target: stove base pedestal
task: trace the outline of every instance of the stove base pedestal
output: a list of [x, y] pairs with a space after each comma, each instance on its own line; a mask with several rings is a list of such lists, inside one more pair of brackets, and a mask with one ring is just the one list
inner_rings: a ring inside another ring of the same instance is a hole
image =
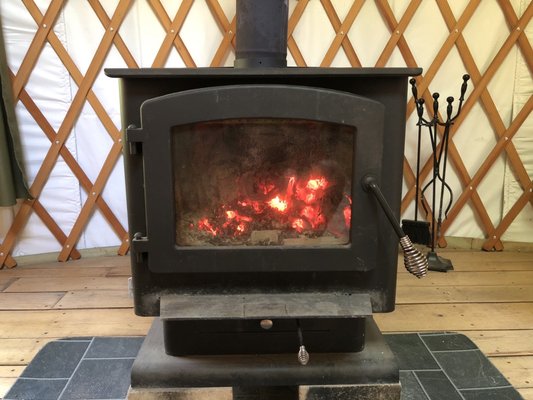
[[355, 353], [313, 353], [310, 348], [310, 363], [304, 367], [297, 362], [297, 349], [291, 354], [232, 355], [214, 356], [198, 356], [176, 357], [167, 355], [164, 350], [163, 328], [160, 320], [156, 319], [145, 340], [133, 366], [128, 400], [212, 400], [308, 400], [331, 399], [361, 400], [365, 399], [382, 400], [400, 400], [399, 369], [394, 356], [372, 318], [366, 318], [365, 350]]

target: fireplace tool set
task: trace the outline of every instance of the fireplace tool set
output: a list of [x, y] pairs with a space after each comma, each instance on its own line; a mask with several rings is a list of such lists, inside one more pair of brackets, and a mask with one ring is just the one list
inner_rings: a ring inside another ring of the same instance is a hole
[[[454, 269], [451, 261], [437, 255], [435, 248], [440, 237], [442, 222], [446, 217], [453, 201], [453, 192], [446, 180], [447, 163], [450, 128], [461, 112], [467, 87], [470, 76], [465, 73], [461, 87], [458, 108], [453, 116], [453, 97], [447, 97], [446, 119], [442, 120], [439, 116], [439, 102], [440, 94], [436, 92], [432, 95], [433, 99], [432, 110], [434, 115], [429, 120], [424, 118], [424, 106], [425, 102], [423, 98], [418, 98], [418, 91], [414, 77], [409, 81], [414, 99], [418, 117], [418, 129], [416, 175], [415, 216], [414, 221], [408, 220], [402, 220], [404, 230], [408, 233], [415, 243], [430, 245], [430, 250], [427, 255], [429, 270], [443, 272]], [[420, 152], [423, 127], [428, 128], [431, 145], [433, 166], [432, 178], [420, 190]], [[425, 212], [429, 213], [424, 200], [425, 193], [431, 188], [432, 195], [431, 216], [431, 223], [418, 220], [418, 207], [420, 199]], [[438, 126], [444, 127], [440, 143], [437, 145]], [[445, 194], [448, 199], [446, 207], [444, 207]], [[437, 212], [437, 190], [438, 192], [438, 215]]]

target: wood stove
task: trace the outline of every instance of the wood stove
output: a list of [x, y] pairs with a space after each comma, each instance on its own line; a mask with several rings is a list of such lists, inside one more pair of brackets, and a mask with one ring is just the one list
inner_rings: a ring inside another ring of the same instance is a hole
[[[284, 66], [285, 41], [279, 44], [275, 36], [287, 34], [280, 28], [267, 45], [249, 40], [239, 48], [239, 26], [248, 18], [249, 8], [265, 6], [268, 2], [238, 1], [237, 68], [106, 70], [107, 75], [120, 78], [125, 146], [124, 160], [126, 175], [135, 311], [138, 315], [161, 317], [165, 351], [169, 356], [280, 354], [297, 353], [302, 365], [309, 360], [307, 353], [357, 353], [365, 347], [365, 327], [372, 323], [371, 313], [394, 311], [398, 246], [396, 233], [364, 183], [370, 178], [377, 183], [397, 219], [401, 193], [406, 103], [407, 77], [420, 74], [419, 68], [288, 68]], [[354, 383], [352, 362], [341, 361], [345, 372], [335, 375], [311, 368], [279, 377], [271, 361], [268, 366], [256, 360], [262, 375], [274, 386]], [[179, 383], [186, 386], [245, 386], [254, 386], [221, 369], [214, 375], [209, 366], [209, 379], [198, 378], [205, 372], [203, 363], [197, 375]], [[258, 13], [268, 20], [270, 14], [286, 15], [286, 3], [279, 0], [274, 8]], [[241, 372], [253, 367], [239, 365]], [[375, 336], [374, 326], [366, 336]], [[245, 29], [259, 29], [257, 23]]]

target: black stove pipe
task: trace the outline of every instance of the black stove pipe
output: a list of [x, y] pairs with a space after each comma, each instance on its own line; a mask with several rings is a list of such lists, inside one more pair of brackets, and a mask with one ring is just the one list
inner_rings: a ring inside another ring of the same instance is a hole
[[235, 68], [281, 67], [286, 67], [288, 18], [288, 0], [236, 0], [236, 56], [234, 64]]

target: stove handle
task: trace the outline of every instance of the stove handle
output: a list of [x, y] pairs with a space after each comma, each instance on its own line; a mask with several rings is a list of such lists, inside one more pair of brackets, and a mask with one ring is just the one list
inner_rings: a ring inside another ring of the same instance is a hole
[[428, 260], [419, 250], [415, 248], [410, 239], [405, 233], [396, 219], [377, 182], [376, 178], [371, 175], [366, 175], [362, 180], [362, 184], [363, 188], [366, 192], [370, 191], [374, 195], [400, 240], [400, 245], [404, 253], [404, 265], [407, 271], [419, 278], [423, 277], [427, 274], [428, 266]]

